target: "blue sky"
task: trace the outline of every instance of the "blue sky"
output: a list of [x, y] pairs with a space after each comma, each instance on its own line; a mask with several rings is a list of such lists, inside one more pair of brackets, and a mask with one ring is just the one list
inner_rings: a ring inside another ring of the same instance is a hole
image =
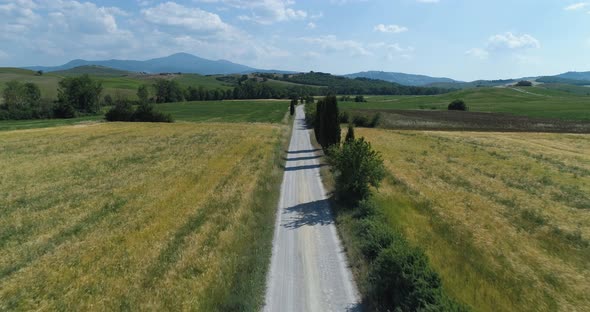
[[224, 59], [258, 68], [304, 71], [312, 70], [342, 74], [368, 70], [394, 71], [449, 77], [462, 80], [506, 78], [559, 73], [572, 70], [590, 71], [590, 3], [577, 0], [498, 0], [494, 1], [472, 0], [189, 0], [164, 1], [142, 0], [121, 1], [27, 0], [0, 0], [0, 66], [59, 65], [76, 58], [93, 60], [114, 58], [143, 60], [179, 52], [185, 52], [212, 59]]

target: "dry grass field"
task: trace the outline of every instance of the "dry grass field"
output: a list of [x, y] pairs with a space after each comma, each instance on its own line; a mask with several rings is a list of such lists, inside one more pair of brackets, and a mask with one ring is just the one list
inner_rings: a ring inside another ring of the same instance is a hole
[[204, 124], [138, 124], [110, 123], [42, 129], [0, 132], [0, 284], [0, 310], [203, 310], [256, 310], [262, 303], [266, 269], [270, 253], [275, 211], [282, 174], [280, 167], [281, 140], [285, 137], [286, 126], [265, 124], [214, 123]]
[[383, 214], [390, 224], [403, 232], [411, 242], [425, 249], [434, 268], [440, 273], [445, 288], [451, 296], [479, 311], [587, 311], [590, 306], [590, 204], [590, 136], [570, 134], [445, 132], [399, 131], [358, 128], [357, 135], [366, 137], [383, 156], [390, 175], [376, 194], [376, 199]]

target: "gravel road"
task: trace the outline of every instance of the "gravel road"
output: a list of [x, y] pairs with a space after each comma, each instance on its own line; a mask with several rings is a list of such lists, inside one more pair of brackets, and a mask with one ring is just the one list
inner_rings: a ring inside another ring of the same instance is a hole
[[319, 158], [310, 141], [309, 132], [305, 126], [303, 106], [296, 108], [296, 117], [288, 154], [277, 215], [270, 272], [268, 278], [264, 311], [360, 311], [359, 296], [346, 260], [346, 256], [339, 240], [319, 172]]

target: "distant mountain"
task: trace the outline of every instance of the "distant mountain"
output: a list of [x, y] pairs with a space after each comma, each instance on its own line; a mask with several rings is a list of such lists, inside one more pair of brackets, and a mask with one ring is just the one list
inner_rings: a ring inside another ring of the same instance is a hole
[[138, 72], [159, 73], [167, 72], [170, 73], [180, 72], [185, 73], [194, 73], [203, 75], [224, 74], [236, 74], [258, 72], [292, 73], [284, 71], [264, 70], [257, 69], [223, 60], [214, 61], [202, 58], [186, 53], [178, 53], [166, 57], [151, 59], [146, 61], [126, 60], [111, 60], [99, 61], [75, 60], [71, 61], [64, 65], [52, 67], [37, 66], [27, 67], [27, 69], [36, 70], [41, 70], [48, 72], [62, 71], [83, 66], [98, 66], [107, 67], [124, 71]]
[[394, 72], [372, 71], [365, 71], [367, 72], [362, 72], [345, 75], [345, 77], [354, 78], [367, 78], [387, 81], [409, 86], [424, 86], [436, 83], [446, 83], [444, 84], [453, 83], [459, 83], [461, 82], [448, 78], [444, 78], [432, 77], [424, 75], [419, 75], [409, 74]]
[[569, 72], [565, 73], [554, 76], [552, 77], [564, 78], [562, 79], [579, 80], [586, 80], [590, 81], [590, 72]]
[[62, 76], [75, 76], [80, 75], [87, 74], [95, 76], [125, 76], [129, 75], [134, 74], [133, 72], [116, 69], [111, 68], [97, 65], [88, 65], [73, 68], [72, 69], [55, 71], [51, 73]]

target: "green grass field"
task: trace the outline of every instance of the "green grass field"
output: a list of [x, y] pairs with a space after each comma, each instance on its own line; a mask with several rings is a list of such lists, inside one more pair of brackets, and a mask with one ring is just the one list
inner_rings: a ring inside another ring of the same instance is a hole
[[341, 109], [346, 110], [361, 109], [407, 109], [446, 110], [449, 103], [456, 99], [463, 99], [473, 112], [484, 112], [507, 113], [532, 117], [555, 118], [578, 120], [590, 120], [590, 96], [577, 95], [559, 90], [540, 87], [530, 87], [528, 88], [477, 88], [463, 90], [447, 94], [432, 96], [366, 96], [368, 102], [364, 103], [344, 102], [339, 103]]
[[141, 75], [107, 68], [95, 67], [82, 67], [64, 71], [45, 73], [40, 77], [33, 71], [23, 69], [9, 68], [0, 68], [0, 92], [4, 87], [5, 83], [12, 80], [17, 80], [21, 82], [31, 82], [36, 83], [40, 87], [43, 98], [53, 99], [57, 99], [57, 90], [59, 81], [65, 77], [77, 76], [84, 74], [88, 74], [102, 83], [104, 90], [102, 96], [109, 95], [115, 97], [122, 97], [132, 99], [136, 99], [136, 92], [138, 87], [145, 84], [149, 85], [153, 84], [155, 79], [174, 79], [183, 87], [191, 86], [196, 87], [202, 86], [206, 89], [219, 89], [226, 90], [232, 87], [227, 84], [219, 81], [213, 76], [204, 76], [196, 74], [187, 74], [167, 76], [151, 75]]
[[[155, 104], [156, 109], [172, 115], [175, 121], [182, 122], [237, 122], [280, 123], [283, 119], [288, 109], [289, 101], [263, 100], [236, 100], [234, 101], [218, 101], [186, 102], [159, 104]], [[98, 115], [96, 116], [91, 116], [68, 119], [17, 120], [0, 121], [0, 131], [17, 130], [37, 128], [43, 128], [103, 121], [105, 115]]]

